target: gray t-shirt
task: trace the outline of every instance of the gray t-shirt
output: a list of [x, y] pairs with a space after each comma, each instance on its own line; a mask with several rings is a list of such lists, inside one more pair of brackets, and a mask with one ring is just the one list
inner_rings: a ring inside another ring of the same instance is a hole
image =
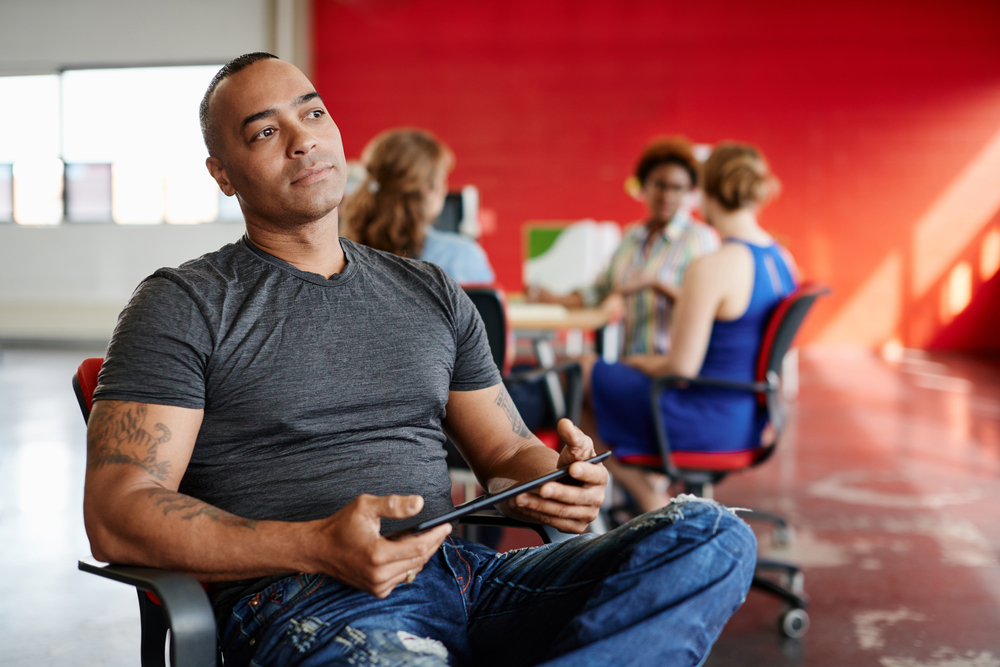
[[344, 272], [328, 278], [303, 271], [258, 249], [245, 238], [177, 268], [161, 269], [141, 283], [120, 316], [94, 395], [95, 400], [122, 400], [204, 409], [204, 420], [179, 490], [236, 515], [252, 519], [302, 521], [330, 516], [360, 494], [420, 494], [426, 501], [420, 516], [405, 522], [383, 521], [383, 533], [452, 508], [441, 425], [450, 391], [483, 389], [501, 383], [478, 313], [463, 291], [435, 265], [401, 258], [341, 239], [347, 262]]

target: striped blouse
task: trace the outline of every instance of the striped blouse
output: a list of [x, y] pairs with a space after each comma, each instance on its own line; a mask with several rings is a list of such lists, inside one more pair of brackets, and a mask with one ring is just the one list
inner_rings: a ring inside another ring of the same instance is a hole
[[[644, 223], [635, 223], [627, 228], [621, 243], [611, 258], [608, 268], [593, 287], [582, 291], [586, 305], [596, 305], [618, 287], [634, 283], [644, 276], [655, 275], [660, 283], [680, 288], [685, 269], [693, 259], [715, 251], [721, 246], [716, 232], [707, 225], [693, 220], [685, 214], [678, 213], [662, 231], [657, 233], [647, 259], [642, 251], [649, 233]], [[673, 302], [652, 288], [624, 295], [625, 312], [621, 354], [666, 353], [669, 349], [669, 326]]]

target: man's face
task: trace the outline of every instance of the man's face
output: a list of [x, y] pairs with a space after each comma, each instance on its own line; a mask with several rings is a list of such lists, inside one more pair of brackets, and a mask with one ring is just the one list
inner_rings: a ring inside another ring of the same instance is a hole
[[664, 163], [651, 170], [646, 179], [642, 189], [649, 211], [650, 219], [665, 223], [670, 221], [676, 213], [682, 202], [684, 197], [692, 188], [691, 178], [686, 169], [674, 163]]
[[339, 130], [310, 82], [296, 67], [284, 61], [269, 59], [256, 62], [223, 81], [214, 91], [210, 109], [219, 130], [218, 155], [207, 160], [209, 171], [227, 195], [237, 194], [248, 224], [287, 228], [320, 219], [332, 212], [343, 198], [346, 164]]

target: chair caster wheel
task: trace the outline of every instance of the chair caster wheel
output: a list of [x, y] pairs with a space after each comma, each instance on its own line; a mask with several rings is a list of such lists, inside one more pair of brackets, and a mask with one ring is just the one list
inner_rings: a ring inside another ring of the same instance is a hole
[[779, 618], [779, 626], [783, 635], [792, 639], [800, 639], [805, 635], [809, 627], [809, 617], [807, 613], [804, 609], [792, 608], [783, 612]]

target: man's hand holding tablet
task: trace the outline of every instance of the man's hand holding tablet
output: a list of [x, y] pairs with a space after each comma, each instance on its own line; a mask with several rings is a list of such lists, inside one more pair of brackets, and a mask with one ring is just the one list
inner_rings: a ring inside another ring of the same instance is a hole
[[532, 491], [520, 494], [508, 502], [506, 514], [515, 515], [550, 525], [562, 532], [579, 534], [586, 531], [590, 523], [596, 519], [605, 497], [605, 491], [609, 478], [606, 468], [602, 464], [587, 462], [597, 454], [592, 440], [568, 419], [561, 419], [558, 425], [558, 432], [565, 445], [560, 453], [556, 468], [567, 468], [574, 483], [548, 482]]
[[[564, 467], [530, 481], [519, 484], [504, 491], [492, 494], [486, 494], [456, 507], [451, 511], [437, 517], [432, 518], [410, 527], [385, 535], [389, 539], [397, 539], [405, 535], [420, 533], [445, 523], [450, 523], [470, 514], [490, 508], [499, 503], [536, 489], [550, 482], [558, 482], [578, 487], [583, 484], [571, 476], [568, 467]], [[586, 464], [599, 464], [611, 455], [609, 451], [586, 460]]]

